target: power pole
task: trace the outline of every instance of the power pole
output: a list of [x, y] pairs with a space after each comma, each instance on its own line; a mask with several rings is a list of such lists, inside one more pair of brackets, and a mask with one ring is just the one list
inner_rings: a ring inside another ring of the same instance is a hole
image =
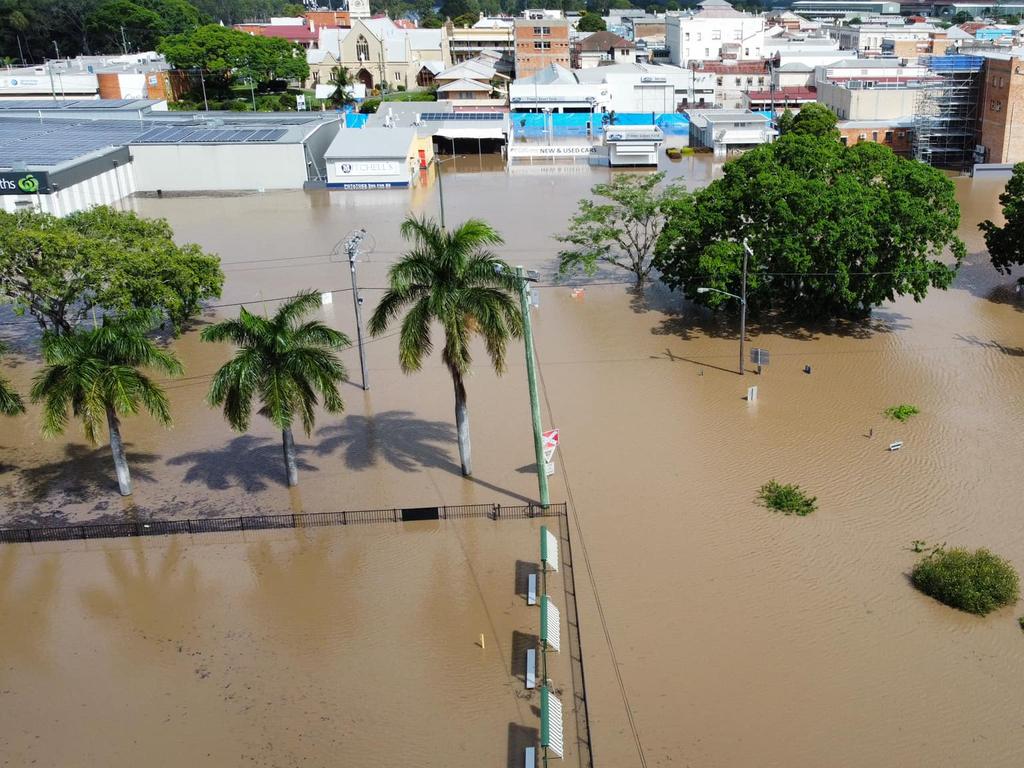
[[541, 507], [546, 509], [550, 506], [548, 485], [543, 448], [543, 440], [540, 407], [535, 366], [534, 340], [533, 339], [528, 286], [528, 279], [522, 266], [516, 266], [516, 274], [520, 295], [521, 311], [523, 316], [526, 363], [533, 424], [535, 454]]
[[357, 342], [359, 354], [362, 380], [362, 390], [369, 391], [367, 368], [364, 350], [361, 309], [362, 299], [359, 295], [357, 282], [356, 263], [359, 246], [366, 235], [365, 229], [359, 229], [352, 233], [346, 241], [345, 246], [349, 261], [357, 332]]
[[745, 375], [745, 364], [744, 351], [747, 303], [747, 281], [748, 257], [751, 252], [749, 245], [746, 238], [743, 239], [743, 267], [741, 287], [741, 298], [740, 296], [741, 308], [740, 340], [739, 349], [739, 371], [740, 375]]
[[128, 48], [126, 39], [125, 35], [125, 31], [123, 26], [121, 26], [120, 29], [124, 54], [127, 55], [128, 53]]

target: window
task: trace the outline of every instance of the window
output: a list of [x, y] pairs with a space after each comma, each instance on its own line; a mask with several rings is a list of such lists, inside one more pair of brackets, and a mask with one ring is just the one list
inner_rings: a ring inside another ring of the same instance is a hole
[[746, 84], [748, 87], [752, 86], [753, 82], [753, 78], [751, 77], [747, 77], [746, 80]]
[[550, 41], [534, 41], [534, 48], [539, 50], [542, 49], [550, 49], [551, 45]]
[[847, 137], [844, 136], [840, 138], [840, 141], [843, 146], [847, 146]]
[[733, 33], [733, 40], [738, 41], [742, 40], [742, 32], [740, 29], [736, 29]]
[[702, 33], [701, 32], [697, 32], [696, 35], [696, 41], [701, 41], [702, 37]]
[[704, 58], [706, 59], [710, 58], [710, 52], [708, 48], [705, 48]]
[[712, 30], [711, 36], [711, 40], [720, 40], [721, 38], [721, 30]]
[[538, 36], [542, 34], [542, 28], [540, 27], [534, 27], [533, 30], [533, 34]]
[[744, 55], [747, 57], [749, 57], [750, 53], [750, 49], [749, 48], [745, 48], [744, 51], [745, 51]]
[[872, 141], [877, 143], [878, 139], [878, 131], [873, 131], [872, 134]]
[[742, 80], [740, 77], [736, 77], [735, 80], [735, 85], [738, 87], [742, 85]]
[[723, 85], [723, 79], [722, 77], [718, 77], [717, 80], [717, 86], [720, 87]]
[[366, 62], [369, 61], [369, 49], [367, 39], [361, 34], [357, 40], [356, 47], [357, 58], [362, 62]]
[[761, 77], [758, 77], [758, 84], [760, 85], [764, 85], [765, 79], [762, 75]]
[[891, 144], [893, 140], [893, 131], [886, 131], [884, 140], [886, 144]]
[[689, 32], [686, 32], [684, 35], [684, 40], [686, 41], [690, 41], [691, 36]]

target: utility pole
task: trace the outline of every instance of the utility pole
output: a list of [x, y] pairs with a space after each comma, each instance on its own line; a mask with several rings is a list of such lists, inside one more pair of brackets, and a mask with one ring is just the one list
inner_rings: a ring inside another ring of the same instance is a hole
[[743, 266], [741, 288], [741, 315], [740, 334], [739, 357], [739, 371], [740, 375], [745, 375], [745, 364], [744, 351], [747, 303], [747, 282], [748, 256], [752, 253], [746, 237], [743, 238]]
[[56, 52], [56, 56], [57, 60], [60, 60], [60, 56], [58, 43], [56, 41], [52, 41]]
[[206, 91], [205, 86], [205, 81], [202, 67], [197, 69], [200, 75], [201, 85], [202, 92], [204, 101], [204, 110], [208, 112], [209, 110]]
[[516, 266], [516, 274], [520, 295], [521, 310], [523, 318], [526, 362], [533, 426], [535, 454], [541, 507], [546, 509], [550, 506], [548, 485], [543, 448], [543, 442], [540, 407], [535, 366], [535, 356], [528, 287], [529, 280], [522, 266]]
[[440, 200], [440, 222], [442, 231], [446, 231], [445, 214], [442, 174], [441, 164], [435, 156], [434, 161], [436, 165], [438, 183]]
[[361, 370], [362, 382], [362, 390], [369, 391], [367, 368], [364, 350], [361, 309], [362, 299], [359, 295], [357, 282], [356, 263], [359, 246], [366, 235], [365, 229], [359, 229], [351, 234], [345, 244], [345, 248], [349, 261], [356, 323], [357, 339]]
[[123, 26], [121, 26], [120, 29], [124, 54], [127, 55], [128, 53], [128, 48], [126, 39], [125, 35], [125, 31]]

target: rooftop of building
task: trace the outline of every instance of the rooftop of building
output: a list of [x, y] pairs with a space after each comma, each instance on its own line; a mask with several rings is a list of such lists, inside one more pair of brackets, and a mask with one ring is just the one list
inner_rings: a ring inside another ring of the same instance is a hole
[[123, 73], [128, 72], [142, 73], [167, 70], [171, 67], [162, 56], [154, 52], [142, 52], [137, 54], [96, 56], [80, 56], [73, 59], [62, 59], [48, 60], [38, 65], [5, 68], [0, 71], [0, 76], [6, 78], [29, 77], [48, 73], [77, 74]]
[[717, 74], [737, 74], [742, 75], [749, 74], [753, 75], [766, 73], [768, 69], [767, 59], [757, 61], [704, 61], [692, 62], [691, 68], [700, 71]]
[[812, 101], [816, 99], [817, 95], [817, 90], [812, 86], [789, 86], [770, 90], [754, 90], [747, 92], [748, 98], [752, 101], [768, 101], [773, 99], [781, 101], [788, 100], [805, 100]]
[[686, 110], [686, 114], [690, 117], [691, 121], [699, 126], [703, 124], [738, 123], [758, 123], [765, 124], [769, 123], [769, 118], [764, 115], [747, 110], [737, 109], [719, 109], [705, 110], [695, 109], [693, 110]]
[[630, 49], [635, 47], [633, 43], [618, 35], [608, 31], [596, 31], [582, 39], [580, 46], [581, 51], [588, 52], [593, 52], [606, 51], [613, 48], [624, 49]]
[[376, 127], [367, 126], [357, 129], [342, 128], [332, 141], [325, 153], [325, 158], [329, 160], [339, 159], [383, 159], [404, 158], [408, 155], [410, 146], [418, 131], [412, 127]]
[[749, 17], [752, 15], [735, 9], [730, 3], [725, 0], [704, 0], [698, 4], [699, 10], [694, 17], [703, 19], [720, 18]]

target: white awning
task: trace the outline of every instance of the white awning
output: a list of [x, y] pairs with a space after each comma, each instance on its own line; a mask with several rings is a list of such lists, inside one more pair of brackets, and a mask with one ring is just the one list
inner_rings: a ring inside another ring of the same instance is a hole
[[463, 127], [443, 127], [436, 131], [434, 135], [439, 137], [451, 139], [495, 139], [502, 140], [506, 137], [503, 129], [496, 127], [492, 128], [473, 126], [474, 127], [467, 126]]

